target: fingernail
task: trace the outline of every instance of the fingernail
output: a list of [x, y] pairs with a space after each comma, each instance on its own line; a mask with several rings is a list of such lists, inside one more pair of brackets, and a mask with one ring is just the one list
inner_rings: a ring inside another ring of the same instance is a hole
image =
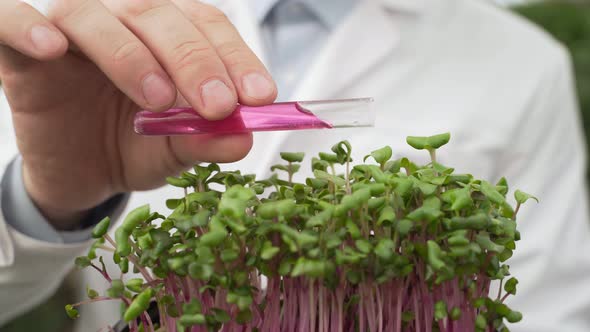
[[242, 81], [245, 94], [254, 99], [265, 99], [270, 97], [274, 92], [274, 85], [268, 78], [261, 74], [257, 73], [251, 73], [242, 77]]
[[51, 52], [57, 50], [61, 45], [63, 41], [60, 35], [56, 32], [49, 28], [45, 26], [39, 25], [32, 28], [30, 34], [31, 40], [36, 49], [41, 52]]
[[202, 86], [201, 90], [201, 94], [203, 102], [205, 107], [209, 112], [218, 113], [226, 112], [234, 109], [236, 105], [236, 101], [232, 92], [226, 84], [219, 80], [212, 80], [207, 82]]
[[166, 106], [172, 102], [174, 97], [175, 92], [170, 82], [166, 79], [157, 74], [152, 73], [145, 77], [142, 83], [142, 88], [145, 99], [151, 107], [158, 108]]

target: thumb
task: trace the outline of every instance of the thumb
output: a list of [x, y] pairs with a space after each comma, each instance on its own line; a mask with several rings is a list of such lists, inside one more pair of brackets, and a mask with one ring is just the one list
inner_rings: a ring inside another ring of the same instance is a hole
[[217, 135], [211, 134], [197, 135], [175, 136], [169, 137], [169, 147], [171, 154], [176, 162], [179, 171], [191, 166], [199, 162], [212, 162], [225, 163], [234, 162], [243, 159], [248, 153], [252, 147], [253, 141], [252, 133], [240, 133], [242, 134], [224, 135]]
[[49, 60], [60, 57], [67, 51], [68, 41], [61, 31], [54, 26], [48, 19], [28, 4], [19, 0], [0, 0], [0, 30], [0, 44], [6, 45], [29, 57], [39, 60]]

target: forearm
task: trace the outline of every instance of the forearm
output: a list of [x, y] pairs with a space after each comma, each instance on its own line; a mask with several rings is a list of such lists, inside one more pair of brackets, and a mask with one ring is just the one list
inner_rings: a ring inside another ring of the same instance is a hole
[[79, 225], [76, 230], [64, 231], [56, 229], [45, 219], [27, 195], [20, 174], [20, 161], [17, 157], [8, 167], [2, 178], [0, 197], [0, 274], [0, 326], [8, 320], [36, 305], [52, 294], [70, 269], [74, 258], [84, 253], [90, 243], [90, 233], [94, 222], [107, 214], [115, 218], [121, 213], [127, 202], [127, 195], [117, 197], [89, 212]]

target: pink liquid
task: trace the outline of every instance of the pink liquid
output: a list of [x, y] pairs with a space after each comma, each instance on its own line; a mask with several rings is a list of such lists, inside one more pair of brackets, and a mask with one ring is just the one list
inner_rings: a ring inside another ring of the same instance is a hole
[[287, 102], [258, 107], [252, 107], [239, 105], [234, 112], [228, 118], [217, 121], [211, 121], [203, 119], [191, 108], [172, 109], [162, 113], [156, 113], [145, 111], [139, 112], [135, 119], [135, 129], [137, 133], [144, 135], [184, 135], [210, 133], [221, 134], [240, 133], [258, 131], [270, 131], [316, 129], [327, 129], [332, 128], [331, 124], [320, 119], [312, 113], [306, 110], [296, 102]]

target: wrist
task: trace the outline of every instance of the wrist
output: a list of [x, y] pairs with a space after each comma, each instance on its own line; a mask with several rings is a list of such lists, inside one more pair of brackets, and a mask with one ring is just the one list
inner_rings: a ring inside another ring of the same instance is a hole
[[46, 220], [58, 231], [70, 230], [76, 228], [80, 223], [89, 213], [87, 210], [67, 208], [63, 208], [68, 205], [66, 199], [59, 199], [61, 195], [41, 190], [41, 188], [46, 188], [50, 186], [39, 186], [30, 175], [28, 168], [23, 165], [22, 169], [23, 183], [24, 187], [32, 202]]

